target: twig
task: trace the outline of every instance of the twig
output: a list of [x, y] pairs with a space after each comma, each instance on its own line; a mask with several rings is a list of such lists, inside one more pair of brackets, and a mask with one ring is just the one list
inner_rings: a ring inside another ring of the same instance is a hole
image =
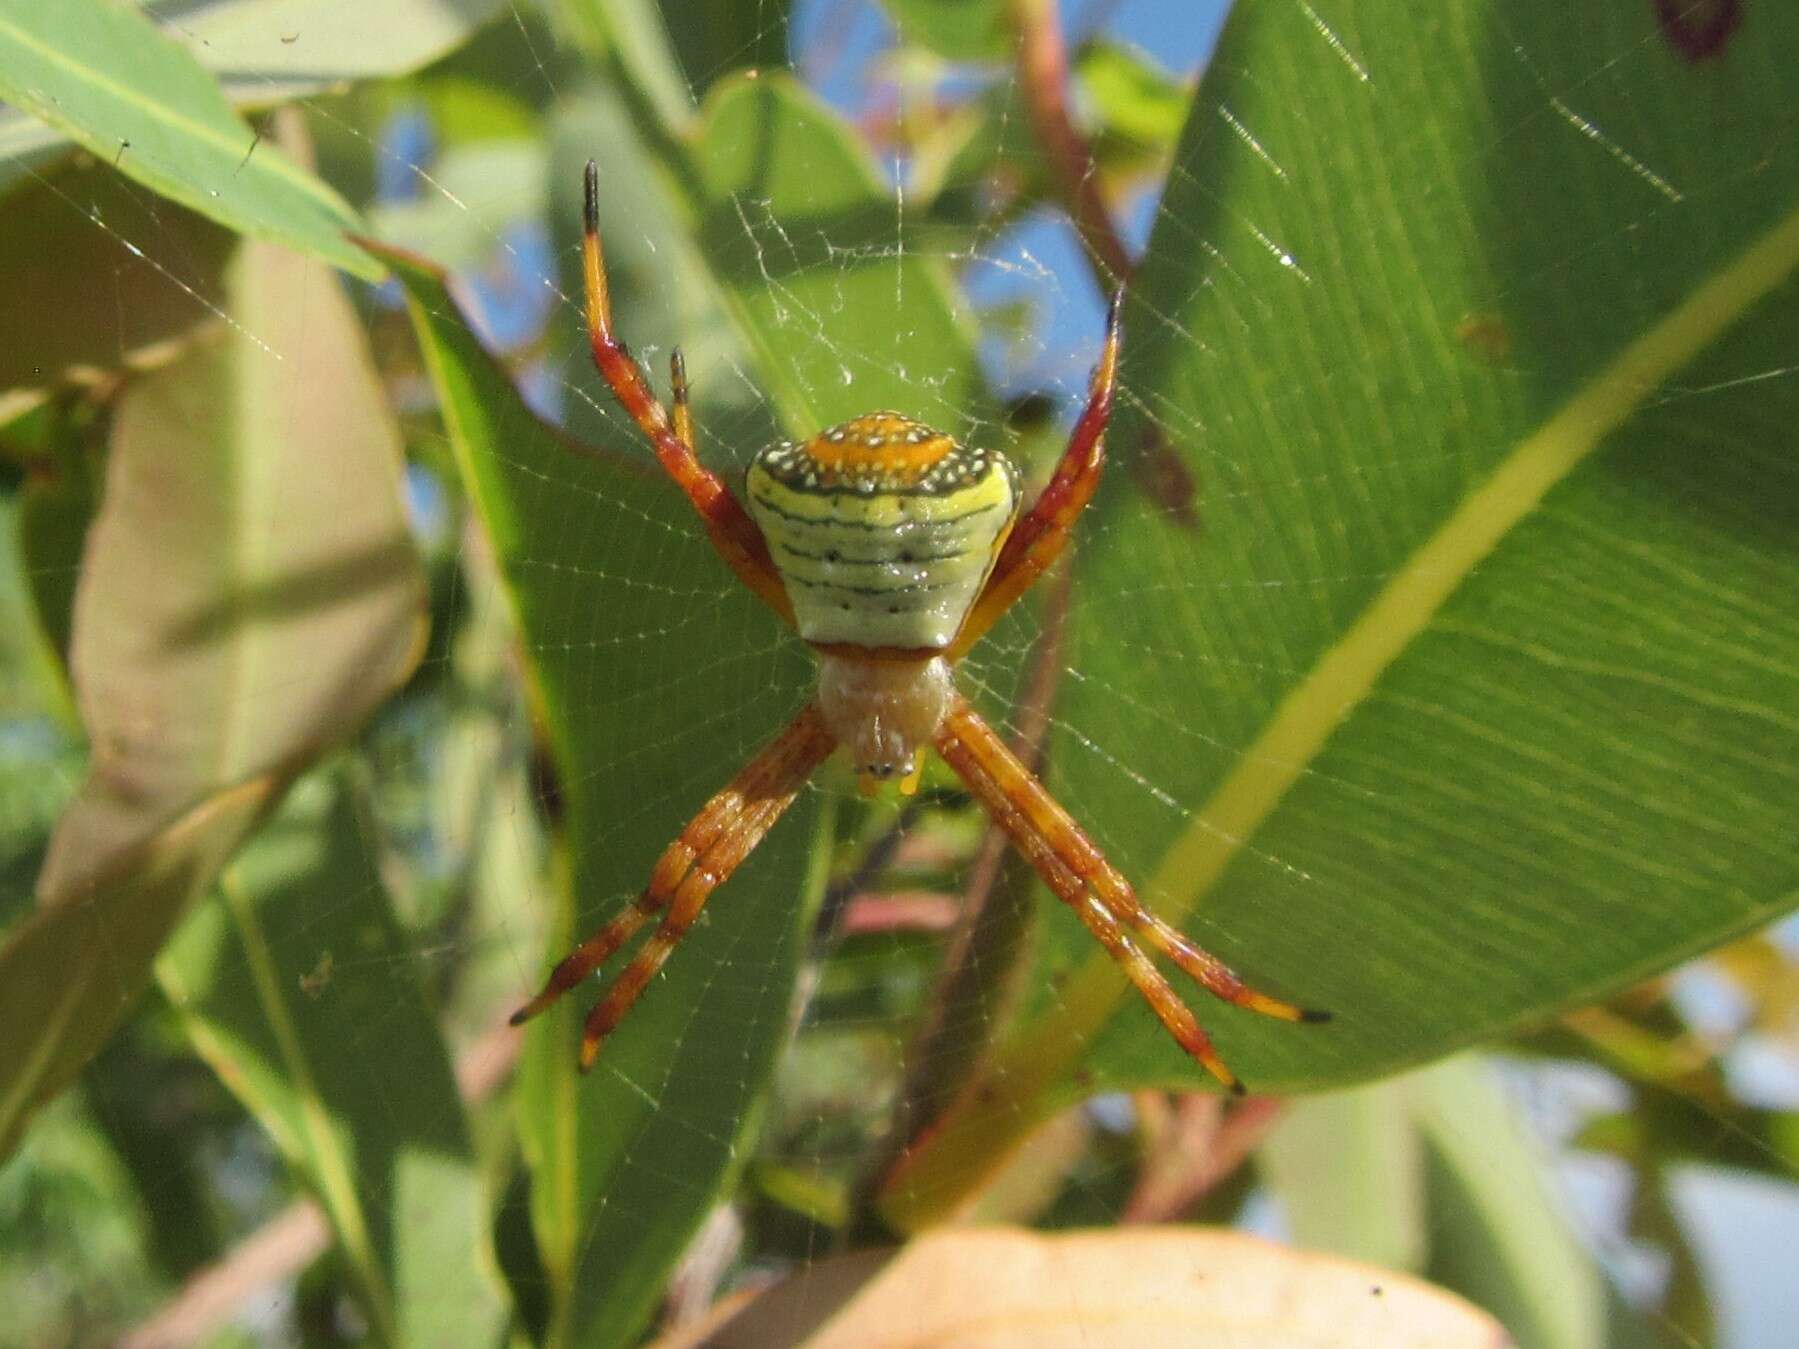
[[1054, 0], [1013, 0], [1013, 16], [1018, 34], [1018, 73], [1033, 130], [1049, 161], [1055, 179], [1085, 246], [1110, 277], [1101, 290], [1109, 291], [1128, 279], [1134, 265], [1102, 196], [1090, 143], [1071, 121], [1067, 99], [1068, 73], [1066, 49]]
[[1247, 1160], [1285, 1109], [1285, 1101], [1271, 1097], [1249, 1097], [1227, 1111], [1223, 1100], [1215, 1095], [1195, 1093], [1178, 1099], [1164, 1138], [1147, 1160], [1119, 1219], [1125, 1223], [1165, 1222], [1181, 1217]]
[[839, 937], [849, 904], [872, 885], [893, 862], [910, 829], [923, 809], [941, 804], [946, 794], [926, 792], [905, 799], [897, 815], [867, 848], [862, 859], [851, 873], [827, 886], [812, 933], [813, 958], [820, 958]]
[[227, 1324], [242, 1303], [258, 1289], [287, 1278], [324, 1253], [330, 1244], [330, 1228], [320, 1206], [310, 1198], [292, 1203], [237, 1244], [224, 1258], [190, 1276], [177, 1295], [120, 1339], [116, 1349], [172, 1349], [193, 1344]]

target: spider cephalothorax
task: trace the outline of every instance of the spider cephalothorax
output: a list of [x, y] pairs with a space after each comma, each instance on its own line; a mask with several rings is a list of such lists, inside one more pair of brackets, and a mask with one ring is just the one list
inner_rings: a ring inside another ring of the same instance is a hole
[[542, 991], [514, 1015], [514, 1024], [533, 1016], [599, 968], [654, 916], [659, 926], [587, 1015], [580, 1054], [585, 1067], [693, 923], [706, 901], [773, 826], [819, 765], [839, 746], [846, 748], [866, 790], [897, 776], [910, 791], [927, 745], [953, 769], [1057, 897], [1069, 906], [1115, 961], [1182, 1048], [1227, 1086], [1242, 1090], [1197, 1020], [1149, 956], [1157, 952], [1222, 1000], [1285, 1020], [1323, 1020], [1324, 1015], [1260, 994], [1139, 901], [1131, 885], [955, 688], [952, 667], [1057, 556], [1098, 482], [1116, 371], [1120, 304], [1115, 296], [1085, 407], [1051, 480], [1021, 517], [1018, 474], [999, 452], [969, 446], [897, 412], [871, 412], [801, 443], [783, 442], [757, 454], [747, 474], [748, 513], [696, 456], [684, 366], [677, 350], [672, 361], [673, 412], [666, 412], [613, 330], [597, 223], [597, 172], [587, 166], [583, 260], [589, 334], [597, 367], [699, 513], [722, 560], [820, 657], [819, 695], [694, 818], [665, 852], [639, 898], [557, 964]]

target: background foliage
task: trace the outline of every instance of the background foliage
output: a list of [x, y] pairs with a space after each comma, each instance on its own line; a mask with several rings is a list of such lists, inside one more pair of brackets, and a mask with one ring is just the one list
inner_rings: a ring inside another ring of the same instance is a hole
[[[1082, 6], [1012, 3], [401, 0], [359, 16], [315, 0], [0, 1], [0, 451], [4, 456], [0, 750], [0, 1301], [23, 1310], [0, 1342], [299, 1342], [620, 1344], [684, 1326], [722, 1290], [967, 1215], [1059, 1229], [1120, 1221], [1244, 1221], [1458, 1290], [1529, 1346], [1738, 1341], [1679, 1194], [1694, 1161], [1790, 1183], [1799, 1164], [1792, 941], [1757, 932], [1796, 901], [1798, 385], [1799, 147], [1789, 103], [1799, 18], [1776, 6], [1447, 2], [1421, 18], [1376, 3], [1240, 4], [1197, 86]], [[963, 679], [1156, 905], [1261, 982], [1338, 1014], [1318, 1031], [1200, 1009], [1258, 1096], [1226, 1110], [1080, 930], [999, 853], [947, 774], [910, 806], [858, 800], [833, 768], [724, 892], [589, 1076], [574, 1072], [575, 1005], [516, 1035], [501, 1023], [551, 955], [626, 900], [683, 821], [804, 698], [810, 662], [723, 573], [680, 500], [582, 366], [575, 191], [594, 155], [621, 329], [654, 366], [683, 344], [707, 457], [728, 466], [767, 441], [888, 405], [1006, 449], [1040, 482], [1096, 346], [1098, 297], [1127, 281], [1126, 352], [1110, 471], [1070, 569], [999, 627]], [[1613, 1164], [1622, 1210], [1572, 1209], [1475, 1044], [1500, 1048], [1540, 1130]], [[981, 1257], [1029, 1270], [1049, 1246]]]

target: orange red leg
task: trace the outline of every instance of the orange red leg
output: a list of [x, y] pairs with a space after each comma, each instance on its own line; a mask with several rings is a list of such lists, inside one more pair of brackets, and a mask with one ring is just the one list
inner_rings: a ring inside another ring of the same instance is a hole
[[581, 1065], [590, 1068], [604, 1043], [692, 925], [711, 893], [731, 875], [775, 824], [836, 744], [815, 707], [809, 705], [724, 788], [707, 803], [659, 858], [645, 891], [626, 909], [575, 948], [552, 971], [542, 991], [510, 1018], [515, 1026], [538, 1014], [596, 971], [652, 917], [663, 914], [660, 925], [587, 1015], [581, 1047]]
[[1250, 989], [1232, 970], [1143, 906], [1129, 883], [963, 697], [958, 696], [935, 739], [937, 749], [1056, 895], [1071, 907], [1119, 965], [1181, 1047], [1226, 1086], [1240, 1093], [1242, 1084], [1221, 1060], [1195, 1017], [1133, 937], [1166, 956], [1215, 997], [1256, 1012], [1284, 1020], [1323, 1021], [1329, 1014], [1299, 1007]]
[[1063, 549], [1073, 525], [1096, 491], [1105, 458], [1104, 433], [1110, 417], [1116, 380], [1122, 298], [1122, 290], [1111, 299], [1102, 353], [1091, 376], [1088, 400], [1053, 475], [1029, 511], [1011, 531], [982, 590], [948, 654], [952, 660], [959, 659], [1053, 562]]
[[716, 550], [744, 584], [790, 625], [794, 622], [792, 608], [759, 529], [721, 480], [702, 465], [695, 452], [684, 362], [677, 350], [672, 360], [675, 409], [673, 419], [655, 396], [634, 357], [613, 332], [608, 285], [598, 225], [598, 173], [596, 163], [588, 161], [584, 183], [583, 270], [587, 323], [594, 362], [618, 400], [650, 441], [659, 462], [699, 512]]

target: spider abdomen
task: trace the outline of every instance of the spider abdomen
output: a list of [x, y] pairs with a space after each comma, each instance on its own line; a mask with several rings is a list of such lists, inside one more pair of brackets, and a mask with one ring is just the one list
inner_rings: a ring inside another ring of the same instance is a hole
[[987, 576], [1017, 513], [1019, 494], [1016, 472], [1001, 453], [961, 446], [949, 436], [896, 413], [880, 411], [834, 427], [804, 444], [780, 443], [756, 455], [747, 474], [748, 504], [793, 606], [800, 635], [809, 642], [867, 647], [941, 650], [950, 645]]

